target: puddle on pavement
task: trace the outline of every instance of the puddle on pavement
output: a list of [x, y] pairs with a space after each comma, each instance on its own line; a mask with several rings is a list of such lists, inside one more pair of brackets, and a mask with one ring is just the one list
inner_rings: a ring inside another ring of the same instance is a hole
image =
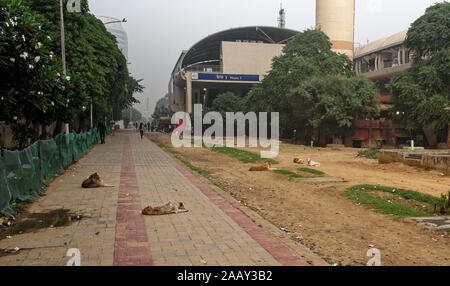
[[[24, 213], [19, 216], [14, 224], [8, 227], [0, 226], [0, 240], [7, 239], [8, 236], [14, 237], [13, 236], [36, 231], [36, 230], [54, 227], [68, 226], [88, 217], [75, 214], [67, 209], [58, 209], [43, 213]], [[6, 256], [19, 254], [23, 249], [18, 250], [10, 249], [0, 249], [0, 258]]]
[[43, 213], [24, 213], [18, 217], [16, 221], [11, 226], [7, 227], [0, 227], [0, 240], [6, 239], [8, 236], [12, 236], [32, 232], [36, 230], [54, 227], [58, 227], [67, 226], [86, 218], [85, 216], [75, 214], [67, 209], [58, 209]]

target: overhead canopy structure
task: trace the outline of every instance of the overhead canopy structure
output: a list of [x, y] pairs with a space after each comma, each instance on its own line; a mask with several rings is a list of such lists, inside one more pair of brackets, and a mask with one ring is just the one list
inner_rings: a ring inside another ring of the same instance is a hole
[[249, 27], [244, 27], [231, 29], [219, 32], [209, 36], [201, 40], [188, 50], [183, 59], [181, 67], [183, 69], [199, 63], [209, 63], [214, 64], [214, 62], [220, 63], [221, 45], [222, 41], [233, 41], [269, 43], [277, 43], [282, 44], [299, 33], [298, 31], [283, 28], [273, 27], [251, 26]]
[[355, 58], [361, 57], [369, 54], [373, 53], [396, 46], [400, 45], [405, 41], [406, 37], [408, 31], [406, 30], [395, 34], [391, 36], [387, 37], [371, 42], [366, 45], [362, 46], [359, 48], [355, 49]]

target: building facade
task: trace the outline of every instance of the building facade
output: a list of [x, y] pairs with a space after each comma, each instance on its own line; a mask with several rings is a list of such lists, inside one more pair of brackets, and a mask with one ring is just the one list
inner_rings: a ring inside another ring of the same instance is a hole
[[97, 16], [97, 18], [101, 20], [105, 26], [107, 30], [108, 31], [115, 36], [117, 40], [117, 44], [119, 48], [124, 55], [127, 60], [128, 60], [128, 38], [127, 34], [122, 25], [122, 20], [117, 19], [112, 17], [101, 16]]
[[209, 36], [201, 40], [188, 50], [182, 52], [173, 70], [169, 85], [170, 107], [172, 112], [183, 111], [192, 113], [194, 104], [201, 104], [206, 107], [210, 106], [217, 95], [229, 91], [240, 96], [246, 95], [255, 84], [259, 84], [267, 73], [271, 70], [272, 58], [281, 55], [286, 41], [298, 34], [298, 31], [275, 27], [265, 27], [254, 26], [225, 30]]

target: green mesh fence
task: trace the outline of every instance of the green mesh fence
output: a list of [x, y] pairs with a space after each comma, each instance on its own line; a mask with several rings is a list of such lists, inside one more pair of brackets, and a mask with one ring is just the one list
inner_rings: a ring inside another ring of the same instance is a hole
[[[8, 216], [16, 214], [11, 205], [15, 202], [31, 202], [37, 199], [44, 193], [46, 186], [58, 176], [62, 174], [67, 167], [84, 156], [101, 139], [96, 128], [83, 133], [61, 134], [50, 140], [44, 140], [38, 141], [26, 149], [19, 151], [2, 150], [0, 157], [0, 214]], [[111, 128], [108, 126], [106, 134], [111, 134]]]

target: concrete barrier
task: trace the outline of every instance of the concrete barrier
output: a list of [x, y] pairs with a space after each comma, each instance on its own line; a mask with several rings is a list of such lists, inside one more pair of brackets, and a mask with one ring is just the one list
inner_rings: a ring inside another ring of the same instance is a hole
[[406, 150], [380, 150], [378, 155], [379, 163], [384, 164], [399, 162], [410, 166], [414, 166], [426, 168], [433, 169], [440, 171], [447, 175], [450, 175], [450, 150], [420, 150], [416, 151]]

